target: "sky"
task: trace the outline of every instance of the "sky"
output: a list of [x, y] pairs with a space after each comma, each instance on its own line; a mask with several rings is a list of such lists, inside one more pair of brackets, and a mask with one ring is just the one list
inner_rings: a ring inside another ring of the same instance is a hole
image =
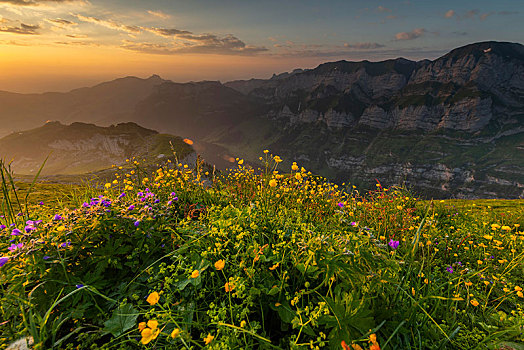
[[437, 58], [454, 48], [474, 42], [492, 40], [524, 43], [524, 0], [463, 0], [457, 1], [401, 0], [364, 1], [342, 0], [72, 0], [0, 0], [0, 90], [18, 92], [66, 91], [129, 75], [147, 77], [153, 74], [178, 82], [206, 80], [228, 81], [238, 79], [263, 78], [298, 68], [313, 68], [322, 62], [342, 60], [358, 61], [362, 60], [377, 61], [400, 57], [416, 60]]

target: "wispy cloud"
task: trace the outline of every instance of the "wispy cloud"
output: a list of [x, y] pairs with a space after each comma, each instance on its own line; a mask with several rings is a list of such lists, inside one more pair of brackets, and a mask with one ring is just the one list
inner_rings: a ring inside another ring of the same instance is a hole
[[46, 5], [62, 3], [67, 3], [78, 2], [85, 3], [88, 1], [82, 0], [0, 0], [0, 3], [4, 3], [21, 6], [31, 6]]
[[68, 20], [67, 20], [59, 18], [57, 19], [46, 19], [45, 21], [53, 25], [54, 26], [62, 29], [77, 25], [79, 24]]
[[8, 26], [10, 25], [4, 26], [0, 26], [0, 32], [12, 33], [13, 34], [31, 35], [35, 35], [39, 34], [37, 29], [41, 29], [39, 25], [30, 25], [22, 23], [19, 24], [21, 25], [15, 26]]
[[352, 43], [346, 43], [343, 45], [345, 48], [359, 50], [371, 50], [386, 47], [383, 45], [378, 43], [366, 42], [358, 42], [360, 43], [356, 43], [350, 44]]
[[173, 28], [157, 28], [153, 27], [149, 28], [143, 28], [142, 26], [142, 30], [143, 29], [157, 35], [165, 37], [172, 37], [174, 36], [188, 34], [192, 34], [192, 32]]
[[455, 11], [453, 10], [449, 10], [445, 13], [444, 17], [447, 18], [451, 18], [455, 15]]
[[88, 16], [84, 16], [76, 13], [75, 17], [79, 20], [83, 22], [93, 23], [107, 28], [116, 30], [121, 31], [132, 34], [136, 34], [140, 33], [142, 28], [138, 26], [125, 25], [116, 21], [110, 19], [108, 20], [101, 19], [94, 17]]
[[422, 36], [427, 32], [425, 28], [417, 28], [409, 32], [400, 32], [395, 35], [395, 40], [399, 41], [406, 40], [412, 40]]
[[153, 16], [163, 19], [167, 19], [171, 18], [171, 15], [165, 13], [161, 11], [156, 11], [148, 10], [147, 13]]
[[211, 34], [193, 35], [195, 34], [184, 34], [177, 37], [185, 40], [176, 42], [162, 43], [140, 42], [124, 40], [121, 47], [128, 50], [136, 51], [153, 54], [162, 54], [167, 55], [195, 53], [206, 54], [241, 55], [249, 55], [267, 51], [268, 49], [262, 46], [254, 46], [246, 45], [243, 41], [232, 35], [228, 35], [221, 37]]
[[383, 6], [378, 6], [377, 9], [380, 12], [392, 12], [392, 10]]

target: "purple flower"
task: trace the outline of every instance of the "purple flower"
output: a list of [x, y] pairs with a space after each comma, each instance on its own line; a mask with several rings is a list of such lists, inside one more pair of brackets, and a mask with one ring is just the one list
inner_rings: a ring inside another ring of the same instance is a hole
[[126, 193], [122, 192], [118, 197], [119, 199], [125, 197], [126, 195]]
[[160, 201], [161, 200], [157, 199], [153, 202], [155, 203], [159, 203]]
[[399, 241], [396, 241], [392, 239], [388, 242], [388, 245], [393, 249], [397, 249], [399, 245]]
[[341, 208], [345, 207], [343, 206], [345, 205], [341, 202], [340, 201], [337, 205]]
[[171, 192], [170, 194], [173, 198], [174, 196], [175, 198], [176, 194], [175, 192]]
[[453, 272], [453, 267], [452, 266], [448, 266], [446, 269], [448, 273], [449, 272], [451, 275]]
[[130, 205], [127, 209], [129, 211], [131, 211], [135, 209], [135, 206], [134, 205]]
[[29, 233], [37, 229], [35, 227], [31, 225], [26, 225], [24, 229], [26, 233]]
[[50, 256], [47, 256], [47, 255], [43, 257], [43, 260], [47, 260], [50, 259]]
[[19, 229], [15, 228], [14, 230], [13, 228], [11, 235], [13, 236], [17, 236], [22, 234], [22, 233]]
[[18, 215], [16, 216], [22, 216], [23, 215], [22, 212], [20, 212], [16, 214]]
[[172, 204], [172, 200], [169, 200], [167, 203], [168, 207], [169, 206]]
[[77, 289], [79, 289], [85, 286], [82, 284], [77, 284], [75, 285]]
[[69, 241], [63, 243], [62, 244], [61, 242], [60, 247], [65, 248], [71, 246], [71, 242]]
[[56, 221], [62, 220], [62, 216], [58, 214], [56, 214], [55, 216], [54, 214], [53, 220]]
[[142, 192], [138, 192], [137, 195], [139, 197], [143, 197], [144, 195], [144, 193]]
[[138, 220], [134, 222], [134, 226], [137, 227], [140, 225], [140, 221]]
[[147, 199], [144, 197], [139, 199], [141, 200], [139, 201], [143, 202]]
[[9, 247], [8, 248], [9, 251], [13, 251], [21, 248], [25, 245], [22, 243], [18, 243], [20, 244], [13, 244]]
[[177, 201], [180, 199], [178, 197], [173, 197], [175, 198], [172, 200]]
[[2, 224], [1, 226], [0, 224], [0, 230], [5, 230], [3, 229], [7, 228], [7, 226]]
[[90, 206], [91, 205], [86, 202], [85, 201], [82, 205], [83, 208], [89, 208]]
[[355, 222], [351, 222], [350, 224], [351, 226], [355, 226], [358, 224]]
[[45, 202], [41, 201], [37, 204], [41, 206], [45, 204], [43, 203]]
[[9, 259], [9, 257], [0, 257], [0, 267], [4, 266], [8, 261]]
[[454, 263], [460, 266], [462, 266], [462, 263], [460, 261], [458, 261], [456, 262]]

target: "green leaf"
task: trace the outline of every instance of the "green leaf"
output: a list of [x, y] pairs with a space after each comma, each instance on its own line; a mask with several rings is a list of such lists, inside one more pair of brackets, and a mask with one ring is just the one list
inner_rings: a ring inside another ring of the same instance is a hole
[[138, 311], [134, 309], [131, 304], [126, 304], [123, 306], [121, 306], [114, 311], [112, 317], [108, 320], [104, 322], [104, 331], [110, 333], [117, 338], [119, 336], [136, 325], [136, 321], [138, 317]]

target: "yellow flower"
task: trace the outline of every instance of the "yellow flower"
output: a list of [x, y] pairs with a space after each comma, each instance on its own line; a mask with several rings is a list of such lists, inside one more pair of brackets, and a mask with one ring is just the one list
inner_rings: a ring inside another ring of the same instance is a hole
[[505, 225], [501, 227], [502, 230], [507, 231], [511, 231], [511, 228], [508, 226]]
[[159, 300], [159, 296], [158, 292], [155, 291], [150, 294], [146, 300], [150, 305], [155, 305]]
[[377, 334], [371, 334], [369, 337], [369, 341], [372, 343], [376, 343], [377, 342], [376, 335]]
[[270, 187], [276, 187], [277, 185], [277, 181], [275, 179], [271, 179], [269, 182]]
[[515, 291], [522, 291], [523, 290], [520, 286], [516, 286], [514, 287]]
[[490, 240], [494, 237], [490, 235], [488, 235], [487, 234], [483, 236], [485, 239]]
[[277, 163], [283, 162], [282, 161], [282, 160], [278, 155], [274, 157], [274, 161]]
[[242, 159], [238, 161], [238, 164], [241, 165], [243, 164], [244, 160]]
[[470, 286], [472, 285], [472, 282], [465, 282], [465, 285], [469, 287]]
[[160, 330], [158, 329], [144, 328], [146, 329], [142, 330], [141, 335], [142, 336], [141, 343], [145, 345], [146, 344], [157, 338], [160, 333]]
[[140, 322], [138, 326], [138, 328], [140, 332], [144, 329], [146, 328], [146, 322]]
[[147, 322], [147, 326], [152, 329], [154, 330], [155, 329], [158, 327], [158, 322], [155, 320], [150, 320]]
[[225, 261], [222, 259], [218, 260], [215, 264], [215, 266], [214, 264], [216, 270], [221, 270], [223, 269], [225, 265]]
[[477, 262], [479, 265], [483, 264], [483, 261], [479, 260]]
[[269, 270], [275, 270], [279, 265], [279, 263], [276, 263], [276, 264], [269, 268]]
[[522, 297], [520, 298], [524, 297], [524, 294], [520, 291], [518, 291], [517, 294], [517, 296]]
[[210, 334], [208, 334], [204, 339], [204, 341], [206, 345], [210, 343], [214, 338], [215, 337]]
[[230, 292], [235, 288], [233, 284], [231, 284], [228, 282], [226, 282], [224, 286], [225, 290], [225, 291], [229, 293]]
[[104, 185], [106, 188], [110, 188], [111, 187], [111, 183], [107, 183]]
[[293, 171], [297, 171], [299, 169], [298, 165], [294, 162], [291, 168]]
[[194, 270], [191, 275], [191, 278], [197, 278], [200, 274], [198, 270]]
[[171, 336], [173, 338], [175, 338], [179, 336], [181, 332], [182, 331], [178, 328], [176, 328], [172, 331]]
[[478, 303], [480, 302], [476, 301], [476, 299], [474, 299], [470, 301], [471, 304], [476, 307], [477, 306], [480, 304]]
[[240, 327], [243, 328], [246, 326], [246, 321], [244, 320], [242, 320], [240, 324]]
[[402, 210], [403, 208], [403, 206], [399, 205], [397, 207], [398, 210]]

